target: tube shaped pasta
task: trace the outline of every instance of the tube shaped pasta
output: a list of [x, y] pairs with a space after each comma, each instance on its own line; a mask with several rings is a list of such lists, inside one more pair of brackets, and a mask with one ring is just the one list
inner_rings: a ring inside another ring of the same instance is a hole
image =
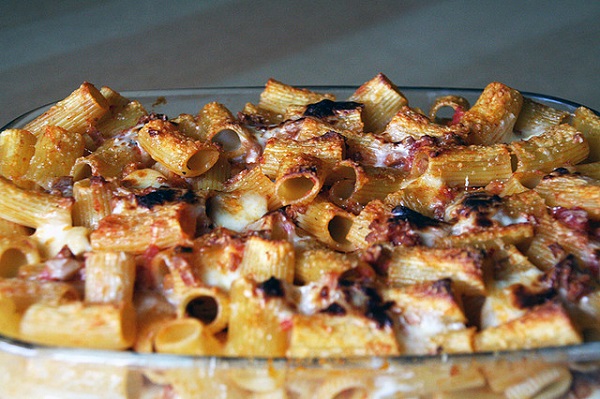
[[159, 353], [166, 353], [186, 355], [217, 355], [221, 353], [222, 349], [221, 343], [205, 329], [203, 325], [199, 320], [192, 318], [183, 318], [181, 319], [174, 319], [167, 322], [159, 329], [154, 339], [154, 346]]
[[260, 162], [260, 166], [264, 174], [273, 179], [277, 177], [282, 161], [287, 158], [303, 154], [314, 156], [326, 162], [332, 162], [341, 161], [345, 156], [345, 142], [343, 137], [339, 133], [331, 132], [325, 135], [302, 141], [298, 141], [291, 139], [281, 139], [273, 138], [268, 140], [265, 146]]
[[108, 111], [108, 104], [105, 98], [100, 91], [88, 82], [84, 82], [79, 88], [74, 91], [67, 97], [59, 102], [37, 118], [26, 124], [24, 129], [29, 131], [38, 137], [42, 134], [47, 126], [55, 126], [60, 127], [70, 132], [84, 133], [92, 125]]
[[[147, 112], [143, 106], [139, 101], [130, 101], [124, 98], [125, 104], [117, 104], [97, 122], [96, 128], [105, 138], [114, 137], [118, 135], [125, 130], [134, 127], [143, 116], [147, 115]], [[104, 96], [104, 87], [101, 90]]]
[[584, 160], [588, 157], [590, 149], [587, 141], [584, 136], [572, 126], [565, 124], [561, 124], [550, 128], [542, 134], [526, 140], [513, 142], [509, 144], [511, 152], [513, 153], [517, 161], [516, 172], [523, 172], [535, 170], [539, 170], [545, 172], [550, 172], [554, 169], [566, 165], [575, 165]]
[[563, 223], [560, 222], [550, 215], [546, 214], [537, 219], [538, 222], [535, 229], [535, 235], [528, 247], [526, 253], [531, 262], [541, 269], [546, 270], [552, 267], [559, 261], [571, 254], [575, 257], [582, 268], [592, 270], [598, 271], [597, 265], [600, 263], [600, 244], [588, 235], [587, 232], [571, 228]]
[[294, 279], [304, 284], [308, 284], [312, 282], [316, 282], [328, 274], [337, 275], [341, 275], [343, 272], [359, 266], [361, 263], [356, 257], [349, 254], [332, 251], [327, 248], [311, 248], [299, 252], [296, 256]]
[[210, 102], [205, 105], [199, 113], [197, 118], [203, 130], [206, 140], [217, 144], [221, 147], [223, 154], [226, 158], [234, 158], [258, 150], [258, 144], [246, 127], [240, 124], [232, 114], [223, 104], [215, 102]]
[[362, 315], [347, 314], [341, 315], [322, 313], [309, 316], [296, 313], [292, 318], [292, 326], [288, 356], [296, 358], [311, 357], [342, 357], [378, 355], [398, 355], [400, 350], [392, 328], [388, 325], [382, 326]]
[[348, 233], [353, 223], [354, 215], [319, 197], [317, 197], [313, 202], [294, 211], [294, 218], [299, 226], [303, 229], [314, 235], [318, 240], [334, 249], [348, 252], [356, 249], [354, 244], [348, 240]]
[[582, 339], [580, 333], [569, 317], [566, 311], [561, 305], [550, 302], [534, 308], [521, 317], [500, 325], [482, 330], [475, 336], [475, 347], [477, 351], [506, 350], [524, 348], [528, 349], [549, 346], [558, 346], [581, 343]]
[[359, 87], [350, 98], [351, 101], [355, 101], [364, 104], [364, 109], [362, 115], [365, 132], [377, 133], [381, 132], [392, 118], [402, 107], [407, 105], [408, 101], [398, 89], [385, 75], [380, 73], [370, 80]]
[[26, 310], [21, 320], [20, 328], [21, 338], [39, 344], [59, 346], [122, 350], [130, 347], [134, 343], [136, 332], [135, 311], [130, 303], [112, 304], [87, 304], [77, 301], [61, 304], [35, 303]]
[[37, 140], [35, 136], [27, 130], [19, 129], [6, 129], [0, 135], [0, 175], [11, 180], [16, 180], [24, 176], [28, 170], [30, 161], [35, 152], [35, 144]]
[[135, 254], [141, 254], [151, 245], [164, 248], [184, 243], [191, 239], [195, 231], [196, 221], [193, 210], [191, 205], [186, 203], [176, 203], [156, 206], [151, 210], [144, 209], [109, 215], [100, 221], [97, 229], [91, 232], [91, 245], [93, 250], [108, 250], [129, 252]]
[[279, 293], [279, 289], [268, 289], [270, 284], [282, 289], [278, 280], [274, 279], [257, 286], [253, 281], [245, 278], [239, 278], [232, 284], [230, 293], [231, 303], [231, 315], [228, 330], [228, 337], [225, 350], [228, 355], [245, 356], [277, 357], [285, 355], [288, 345], [288, 333], [281, 318], [285, 313], [284, 299], [278, 296], [272, 296], [267, 293]]
[[27, 227], [17, 223], [1, 218], [0, 219], [0, 236], [28, 236], [31, 234], [31, 230]]
[[231, 179], [225, 182], [224, 192], [233, 192], [237, 191], [242, 192], [246, 192], [250, 194], [258, 193], [266, 199], [268, 210], [274, 210], [280, 208], [282, 205], [281, 201], [275, 192], [275, 184], [265, 175], [260, 167], [254, 167], [240, 172]]
[[319, 193], [325, 181], [325, 177], [329, 168], [319, 158], [304, 155], [300, 155], [295, 157], [283, 158], [278, 178], [275, 181], [275, 192], [283, 205], [298, 205], [305, 204], [313, 200]]
[[153, 159], [167, 167], [171, 171], [181, 176], [190, 177], [201, 175], [211, 168], [217, 161], [219, 157], [219, 150], [214, 144], [201, 142], [184, 135], [178, 131], [174, 124], [157, 119], [149, 122], [138, 132], [137, 140], [141, 147], [148, 152]]
[[578, 107], [574, 113], [572, 123], [573, 127], [583, 134], [590, 147], [589, 154], [585, 162], [595, 162], [600, 161], [600, 118], [596, 113], [585, 107]]
[[408, 138], [418, 139], [426, 136], [440, 138], [450, 135], [455, 134], [462, 137], [466, 136], [466, 130], [463, 126], [457, 125], [444, 125], [434, 122], [419, 111], [404, 105], [394, 116], [381, 134], [391, 141], [396, 142], [400, 142]]
[[507, 146], [500, 144], [485, 146], [456, 146], [444, 149], [434, 150], [425, 148], [416, 155], [415, 167], [417, 170], [412, 172], [418, 175], [424, 172], [434, 178], [438, 178], [451, 187], [485, 186], [494, 180], [505, 180], [511, 177], [512, 173], [511, 156]]
[[29, 227], [38, 228], [49, 223], [53, 223], [71, 225], [71, 210], [73, 203], [73, 199], [48, 194], [40, 192], [22, 189], [1, 177], [0, 180], [0, 213], [0, 217], [13, 222]]
[[498, 82], [492, 82], [486, 86], [476, 102], [463, 116], [460, 120], [461, 124], [467, 126], [470, 130], [469, 139], [472, 144], [482, 144], [486, 145], [506, 142], [512, 133], [512, 130], [516, 122], [522, 107], [523, 101], [523, 97], [518, 91]]
[[230, 302], [229, 295], [220, 288], [203, 286], [199, 287], [187, 286], [182, 287], [180, 286], [176, 294], [177, 306], [177, 314], [179, 318], [186, 317], [196, 319], [202, 323], [205, 330], [211, 334], [215, 334], [224, 330], [228, 325], [230, 318]]
[[289, 242], [284, 240], [269, 240], [256, 236], [250, 236], [245, 244], [243, 257], [240, 263], [240, 267], [242, 275], [259, 282], [267, 280], [272, 277], [292, 283], [294, 278], [294, 272], [295, 254], [293, 245]]
[[330, 94], [322, 94], [306, 89], [294, 87], [280, 82], [273, 79], [269, 79], [260, 95], [259, 107], [281, 117], [286, 111], [288, 107], [295, 105], [306, 105], [320, 101], [324, 99], [328, 99], [335, 100], [334, 96]]
[[575, 171], [580, 174], [600, 181], [600, 162], [596, 161], [598, 162], [593, 162], [584, 164], [580, 164], [575, 166]]
[[9, 298], [14, 302], [15, 310], [19, 313], [23, 313], [28, 307], [37, 302], [50, 303], [60, 303], [79, 299], [79, 294], [72, 284], [61, 282], [54, 282], [31, 280], [26, 280], [19, 278], [0, 278], [0, 298]]
[[514, 129], [522, 137], [528, 137], [541, 134], [547, 129], [565, 122], [569, 115], [568, 112], [559, 110], [549, 106], [524, 97], [522, 109], [515, 124]]
[[135, 279], [136, 265], [135, 260], [133, 255], [124, 252], [106, 251], [93, 251], [87, 255], [85, 269], [86, 273], [85, 286], [85, 301], [88, 303], [113, 303], [117, 304], [121, 302], [132, 303]]
[[370, 201], [376, 199], [384, 199], [387, 195], [400, 189], [405, 179], [404, 173], [399, 172], [395, 169], [387, 168], [364, 167], [353, 161], [346, 159], [335, 165], [327, 177], [326, 183], [330, 186], [328, 197], [333, 203], [346, 209], [351, 210], [355, 204], [364, 205]]
[[449, 278], [453, 281], [458, 292], [474, 295], [484, 295], [486, 291], [483, 269], [483, 257], [480, 251], [470, 249], [456, 248], [445, 249], [420, 247], [404, 247], [400, 246], [393, 249], [388, 266], [388, 280], [391, 285], [406, 284], [428, 281], [434, 281]]
[[18, 338], [19, 334], [19, 330], [21, 317], [21, 314], [17, 312], [16, 307], [12, 298], [0, 295], [0, 334], [6, 336], [14, 338]]
[[92, 229], [97, 228], [100, 220], [107, 216], [112, 212], [111, 207], [111, 200], [113, 196], [110, 183], [99, 177], [92, 177], [92, 178], [81, 180], [74, 183], [73, 188], [73, 197], [75, 201], [72, 208], [73, 224], [77, 226], [83, 226]]
[[39, 137], [35, 146], [35, 153], [31, 159], [29, 168], [25, 177], [35, 182], [41, 186], [47, 189], [51, 188], [56, 178], [71, 175], [71, 170], [77, 159], [83, 155], [85, 147], [85, 143], [81, 134], [76, 132], [70, 132], [58, 126], [49, 126], [45, 130]]
[[18, 236], [0, 237], [0, 277], [5, 278], [17, 276], [18, 268], [21, 266], [29, 264], [39, 263], [41, 258], [35, 241], [29, 237], [16, 235]]
[[101, 176], [104, 178], [120, 177], [124, 170], [131, 165], [145, 165], [142, 155], [135, 141], [126, 136], [118, 136], [107, 140], [101, 145], [91, 154], [77, 159], [74, 164], [70, 172], [75, 182], [81, 180], [94, 176]]
[[600, 220], [600, 181], [575, 175], [561, 175], [559, 176], [549, 176], [541, 180], [540, 182], [534, 189], [545, 201], [548, 206], [554, 207], [558, 206], [566, 208], [580, 208], [586, 211], [589, 217], [594, 220]]

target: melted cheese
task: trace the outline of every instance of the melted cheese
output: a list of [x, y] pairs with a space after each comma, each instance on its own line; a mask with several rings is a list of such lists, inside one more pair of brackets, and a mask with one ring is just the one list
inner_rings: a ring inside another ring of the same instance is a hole
[[68, 246], [71, 251], [74, 255], [79, 255], [91, 250], [89, 238], [89, 229], [79, 226], [73, 227], [69, 224], [47, 223], [38, 228], [32, 238], [38, 242], [41, 248], [46, 248], [48, 252], [46, 256], [51, 257], [57, 254], [64, 246]]
[[216, 226], [224, 227], [237, 232], [241, 232], [251, 223], [256, 221], [268, 212], [267, 203], [267, 199], [263, 196], [257, 193], [246, 192], [238, 196], [225, 195], [213, 197], [211, 201], [211, 207], [209, 214]]

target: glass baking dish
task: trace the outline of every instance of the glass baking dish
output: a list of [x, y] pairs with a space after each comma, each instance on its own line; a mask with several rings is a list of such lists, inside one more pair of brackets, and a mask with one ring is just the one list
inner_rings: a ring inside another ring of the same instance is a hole
[[[210, 398], [401, 398], [532, 397], [546, 398], [561, 397], [566, 390], [576, 397], [600, 397], [600, 342], [590, 342], [572, 346], [502, 352], [447, 355], [297, 359], [203, 357], [50, 347], [23, 342], [0, 336], [0, 398], [121, 398], [125, 399]], [[195, 114], [206, 102], [219, 101], [235, 113], [248, 102], [256, 103], [263, 87], [223, 88], [182, 89], [120, 92], [126, 97], [138, 100], [150, 111], [173, 117], [181, 113]], [[482, 91], [478, 89], [462, 89], [419, 87], [399, 87], [413, 106], [427, 110], [436, 97], [452, 94], [465, 97], [473, 104]], [[573, 112], [579, 105], [563, 99], [530, 93], [521, 93], [526, 97], [562, 110]], [[338, 87], [314, 86], [307, 88], [320, 92], [334, 93], [339, 101], [348, 98], [357, 87]], [[21, 115], [2, 129], [21, 127], [51, 106], [47, 105]], [[499, 385], [489, 386], [488, 375], [505, 374], [504, 383], [513, 390], [507, 392]]]

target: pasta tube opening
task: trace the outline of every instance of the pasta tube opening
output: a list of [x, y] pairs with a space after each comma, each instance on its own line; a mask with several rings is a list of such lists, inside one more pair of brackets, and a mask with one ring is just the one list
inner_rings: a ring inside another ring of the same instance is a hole
[[219, 305], [213, 296], [205, 295], [196, 297], [192, 298], [185, 306], [186, 314], [190, 317], [200, 320], [203, 324], [207, 325], [212, 323], [217, 317], [219, 313]]
[[279, 184], [277, 188], [277, 196], [282, 199], [284, 203], [291, 203], [302, 199], [305, 197], [310, 195], [317, 186], [315, 180], [311, 176], [302, 175], [298, 176], [289, 177]]
[[330, 191], [331, 198], [335, 204], [336, 200], [341, 201], [348, 199], [354, 193], [355, 189], [355, 180], [344, 180], [346, 179], [337, 181], [331, 188]]
[[210, 169], [217, 161], [219, 157], [219, 152], [215, 150], [201, 149], [193, 154], [187, 161], [187, 168], [191, 173], [188, 172], [188, 175], [192, 176], [196, 176], [204, 173]]
[[84, 180], [93, 176], [92, 166], [90, 164], [84, 161], [76, 163], [73, 167], [71, 173], [75, 182]]
[[27, 257], [25, 253], [19, 249], [15, 248], [9, 248], [3, 252], [0, 256], [0, 276], [5, 278], [10, 277], [16, 277], [17, 272], [20, 267], [29, 263]]
[[162, 348], [163, 350], [169, 348], [174, 344], [179, 344], [183, 341], [200, 339], [201, 327], [198, 323], [183, 319], [175, 321], [161, 329], [156, 338], [156, 345]]
[[241, 148], [242, 143], [238, 133], [230, 129], [224, 129], [214, 135], [211, 139], [212, 142], [219, 144], [222, 148], [224, 152], [231, 152], [236, 151]]
[[346, 217], [340, 215], [336, 215], [328, 222], [328, 231], [332, 239], [338, 244], [342, 246], [350, 245], [350, 242], [347, 238], [348, 233], [352, 225], [352, 220]]

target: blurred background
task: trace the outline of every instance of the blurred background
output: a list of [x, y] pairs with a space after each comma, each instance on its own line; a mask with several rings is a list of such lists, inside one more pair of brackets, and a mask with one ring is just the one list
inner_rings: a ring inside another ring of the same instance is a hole
[[64, 97], [86, 80], [98, 86], [107, 85], [118, 91], [165, 88], [263, 85], [271, 77], [293, 85], [359, 85], [382, 71], [398, 86], [482, 87], [496, 79], [522, 91], [538, 92], [568, 99], [600, 111], [600, 0], [514, 0], [492, 1], [471, 0], [343, 1], [293, 0], [159, 0], [137, 1], [105, 0], [57, 0], [51, 1], [1, 0], [0, 10], [0, 125], [33, 108]]

